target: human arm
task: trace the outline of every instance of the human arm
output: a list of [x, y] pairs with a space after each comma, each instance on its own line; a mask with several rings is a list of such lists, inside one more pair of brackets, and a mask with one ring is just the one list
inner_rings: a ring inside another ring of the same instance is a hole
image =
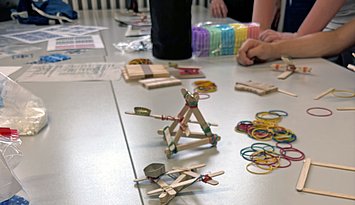
[[338, 1], [330, 0], [317, 0], [296, 33], [290, 33], [280, 32], [269, 30], [264, 31], [260, 34], [259, 39], [266, 42], [270, 42], [294, 38], [316, 32], [322, 31], [331, 20], [341, 8], [347, 0], [336, 0]]
[[237, 57], [238, 62], [243, 65], [250, 65], [254, 64], [254, 59], [259, 59], [266, 60], [278, 58], [282, 56], [287, 56], [295, 58], [308, 57], [317, 57], [328, 56], [340, 53], [343, 50], [355, 44], [355, 20], [353, 20], [334, 31], [328, 32], [320, 32], [307, 35], [293, 39], [280, 41], [271, 43], [262, 42], [257, 40], [249, 39], [245, 42], [239, 50]]
[[212, 17], [221, 18], [226, 18], [227, 16], [228, 10], [224, 2], [224, 0], [212, 0], [210, 5]]
[[277, 2], [280, 0], [254, 0], [253, 10], [252, 21], [260, 24], [260, 30], [263, 31], [267, 29], [270, 29], [276, 12], [277, 10]]
[[297, 32], [297, 36], [302, 36], [307, 34], [314, 33], [320, 31], [322, 31], [331, 20], [337, 13], [339, 11], [346, 1], [347, 0], [317, 0], [313, 6], [311, 10], [307, 16], [304, 20]]

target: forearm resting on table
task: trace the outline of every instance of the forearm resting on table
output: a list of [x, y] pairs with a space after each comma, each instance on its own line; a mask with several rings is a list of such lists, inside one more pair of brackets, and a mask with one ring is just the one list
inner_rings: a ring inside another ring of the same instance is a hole
[[353, 21], [335, 31], [329, 32], [322, 32], [311, 34], [294, 39], [276, 42], [271, 44], [274, 53], [273, 56], [274, 58], [278, 58], [282, 56], [289, 56], [294, 58], [311, 57], [323, 57], [338, 54], [345, 49], [354, 45], [355, 41], [354, 34], [355, 36], [355, 19]]

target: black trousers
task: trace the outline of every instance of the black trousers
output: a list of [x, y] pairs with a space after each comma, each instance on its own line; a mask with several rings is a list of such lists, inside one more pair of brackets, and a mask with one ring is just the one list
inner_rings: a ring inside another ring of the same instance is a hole
[[253, 7], [254, 0], [224, 0], [228, 10], [228, 12], [227, 16], [238, 21], [243, 22], [251, 22], [252, 19]]

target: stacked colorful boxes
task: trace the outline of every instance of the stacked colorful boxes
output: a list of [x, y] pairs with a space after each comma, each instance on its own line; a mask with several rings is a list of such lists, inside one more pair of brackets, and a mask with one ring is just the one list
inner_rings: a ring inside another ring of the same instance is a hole
[[232, 24], [226, 24], [210, 25], [199, 27], [194, 26], [192, 29], [192, 46], [194, 55], [199, 57], [208, 56], [233, 55], [237, 53], [240, 47], [244, 41], [249, 38], [257, 39], [259, 34], [259, 25], [255, 23], [244, 24], [238, 23]]

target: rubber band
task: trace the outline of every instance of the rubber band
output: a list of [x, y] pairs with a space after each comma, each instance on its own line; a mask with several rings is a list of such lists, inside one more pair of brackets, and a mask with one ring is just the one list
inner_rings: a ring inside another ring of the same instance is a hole
[[[310, 107], [312, 108], [308, 108], [306, 111], [308, 114], [313, 116], [320, 117], [327, 117], [332, 115], [333, 113], [330, 109], [322, 107]], [[313, 113], [310, 111], [315, 111], [313, 110], [327, 111], [323, 114], [319, 114]]]
[[[301, 151], [295, 148], [280, 148], [280, 153], [283, 158], [293, 161], [300, 161], [304, 159], [305, 158], [305, 154]], [[287, 152], [295, 152], [300, 154], [300, 156], [298, 157], [292, 157], [287, 155]]]
[[280, 110], [270, 110], [269, 113], [274, 113], [279, 114], [279, 115], [284, 117], [288, 116], [288, 113], [286, 111]]
[[[276, 147], [281, 149], [282, 148], [292, 148], [292, 144], [290, 143], [276, 143]], [[284, 144], [289, 145], [287, 147], [283, 146], [279, 146], [282, 144]]]
[[[285, 168], [290, 167], [292, 163], [291, 160], [287, 159], [283, 157], [280, 157], [279, 161], [279, 165], [278, 168]], [[288, 162], [289, 163], [285, 165], [281, 165], [281, 160], [284, 160]]]
[[[277, 121], [277, 122], [281, 121], [281, 115], [275, 112], [272, 113], [268, 112], [258, 112], [255, 117], [257, 118], [255, 119], [270, 121]], [[267, 117], [268, 116], [270, 117]]]
[[136, 58], [138, 59], [134, 59], [128, 62], [130, 63], [127, 64], [132, 65], [138, 65], [136, 64], [144, 65], [153, 64], [151, 60], [150, 59], [142, 58]]
[[250, 121], [240, 121], [235, 127], [235, 131], [238, 132], [243, 133], [247, 133], [248, 126], [249, 127], [253, 126], [253, 123]]
[[[355, 92], [354, 92], [350, 90], [337, 90], [333, 89], [331, 93], [333, 94], [333, 96], [340, 98], [350, 98], [355, 97]], [[341, 95], [343, 94], [348, 94], [346, 95]]]
[[[210, 95], [207, 93], [198, 93], [199, 95], [199, 99], [201, 100], [205, 100], [210, 98]], [[201, 96], [205, 96], [206, 97], [201, 97]]]
[[260, 168], [255, 165], [257, 164], [255, 164], [253, 162], [249, 163], [246, 167], [246, 170], [250, 173], [260, 175], [262, 175], [270, 173], [274, 170], [271, 166], [270, 169], [268, 171], [264, 172], [255, 172], [250, 170], [249, 167], [252, 165], [255, 167], [259, 168], [260, 170]]
[[264, 145], [263, 147], [259, 147], [261, 148], [265, 151], [271, 151], [266, 149], [264, 148], [269, 147], [270, 147], [272, 152], [273, 151], [275, 151], [275, 147], [271, 145], [266, 143], [258, 142], [259, 143], [254, 143], [251, 145], [251, 149], [256, 150], [255, 147], [258, 147], [258, 145]]

